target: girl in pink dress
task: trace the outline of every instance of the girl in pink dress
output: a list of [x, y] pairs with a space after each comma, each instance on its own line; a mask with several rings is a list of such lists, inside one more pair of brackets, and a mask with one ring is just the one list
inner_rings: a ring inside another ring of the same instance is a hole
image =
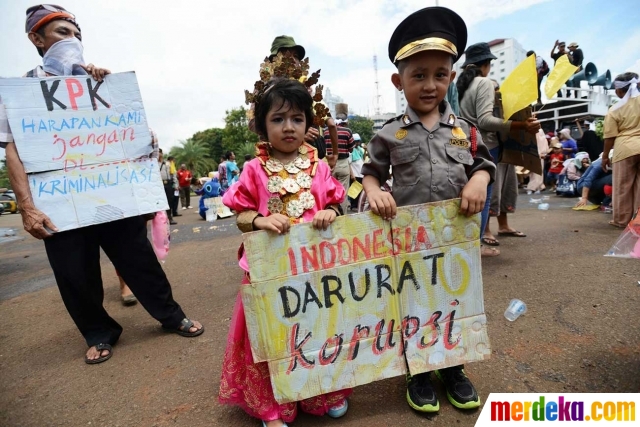
[[[280, 234], [288, 231], [292, 223], [311, 222], [316, 229], [326, 229], [340, 213], [340, 204], [346, 195], [343, 186], [332, 177], [328, 165], [318, 159], [316, 148], [304, 142], [304, 136], [314, 119], [312, 98], [304, 84], [296, 80], [283, 79], [267, 84], [266, 89], [255, 102], [255, 127], [263, 142], [257, 144], [257, 158], [245, 163], [239, 181], [230, 188], [223, 198], [223, 203], [238, 213], [238, 226], [242, 231], [265, 230]], [[232, 317], [223, 364], [219, 397], [220, 403], [237, 405], [250, 415], [261, 420], [266, 427], [281, 427], [295, 419], [298, 407], [308, 413], [338, 418], [346, 413], [348, 406], [346, 399], [352, 390], [342, 390], [291, 403], [279, 404], [274, 399], [267, 362], [254, 363], [241, 298], [238, 293]], [[246, 271], [242, 284], [250, 284], [246, 257], [241, 249], [240, 266]]]

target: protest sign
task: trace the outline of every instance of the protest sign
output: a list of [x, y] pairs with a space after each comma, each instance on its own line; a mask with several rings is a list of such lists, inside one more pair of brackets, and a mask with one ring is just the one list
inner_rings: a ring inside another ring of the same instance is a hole
[[156, 160], [148, 158], [152, 152], [151, 139], [135, 72], [108, 75], [103, 82], [98, 82], [87, 76], [0, 79], [0, 96], [7, 114], [17, 149], [28, 176], [32, 195], [36, 207], [48, 215], [60, 231], [168, 209], [167, 203]]
[[458, 215], [459, 199], [399, 208], [396, 218], [388, 223], [370, 212], [338, 218], [327, 231], [314, 230], [310, 224], [295, 225], [285, 236], [264, 232], [247, 233], [244, 238], [252, 284], [242, 287], [242, 295], [254, 361], [268, 361], [275, 397], [278, 402], [296, 401], [321, 394], [405, 374], [407, 367], [414, 374], [487, 358], [490, 354], [483, 304], [479, 238], [480, 215], [469, 218]]

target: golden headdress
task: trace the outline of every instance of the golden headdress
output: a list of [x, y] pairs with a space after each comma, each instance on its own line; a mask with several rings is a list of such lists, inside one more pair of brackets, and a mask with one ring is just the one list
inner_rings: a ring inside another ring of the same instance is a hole
[[[320, 69], [309, 76], [309, 62], [307, 57], [301, 61], [296, 60], [291, 52], [279, 53], [271, 62], [267, 57], [260, 67], [260, 80], [256, 81], [253, 92], [245, 91], [245, 100], [246, 104], [258, 104], [266, 92], [272, 87], [273, 83], [279, 79], [294, 79], [300, 82], [311, 92], [311, 87], [317, 83], [320, 76]], [[328, 108], [321, 102], [323, 98], [322, 94], [323, 86], [317, 85], [312, 96], [314, 103], [314, 126], [323, 126], [326, 118], [329, 114]]]

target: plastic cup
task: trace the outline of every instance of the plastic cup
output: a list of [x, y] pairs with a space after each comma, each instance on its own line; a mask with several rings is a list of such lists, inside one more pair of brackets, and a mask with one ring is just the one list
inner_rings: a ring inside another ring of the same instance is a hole
[[538, 209], [541, 210], [549, 210], [549, 204], [547, 203], [542, 203], [538, 205]]
[[506, 319], [512, 322], [516, 320], [522, 314], [526, 313], [527, 309], [526, 304], [522, 301], [518, 299], [512, 299], [509, 304], [504, 314]]

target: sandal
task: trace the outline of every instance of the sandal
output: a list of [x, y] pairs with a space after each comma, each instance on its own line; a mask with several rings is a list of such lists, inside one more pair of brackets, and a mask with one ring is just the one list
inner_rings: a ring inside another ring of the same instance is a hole
[[96, 349], [101, 354], [103, 350], [105, 350], [109, 351], [109, 353], [96, 359], [88, 359], [86, 355], [85, 357], [85, 363], [90, 364], [98, 364], [106, 361], [111, 358], [113, 351], [112, 346], [108, 344], [101, 343], [94, 346]]
[[484, 246], [481, 246], [481, 256], [484, 257], [494, 257], [500, 255], [500, 251], [497, 249]]
[[498, 235], [504, 236], [521, 237], [526, 237], [526, 234], [522, 233], [523, 232], [516, 230], [512, 230], [514, 231], [498, 231]]
[[488, 237], [484, 236], [481, 238], [481, 242], [489, 246], [499, 246], [500, 244], [498, 240], [493, 237]]
[[627, 227], [625, 225], [621, 225], [617, 223], [612, 220], [608, 222], [608, 224], [618, 228], [623, 229]]
[[163, 329], [168, 332], [176, 333], [184, 337], [195, 337], [201, 335], [204, 331], [204, 326], [202, 326], [197, 330], [193, 332], [189, 332], [189, 329], [195, 326], [194, 322], [186, 318], [181, 321], [179, 328], [167, 328], [163, 326]]

